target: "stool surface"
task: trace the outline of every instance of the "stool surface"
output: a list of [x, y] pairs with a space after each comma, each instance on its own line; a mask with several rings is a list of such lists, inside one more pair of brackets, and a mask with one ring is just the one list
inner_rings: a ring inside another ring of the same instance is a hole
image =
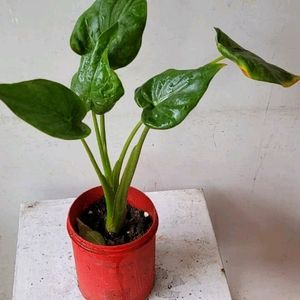
[[[203, 193], [196, 189], [164, 191], [146, 193], [153, 201], [158, 211], [160, 222], [157, 237], [156, 266], [156, 283], [153, 291], [149, 299], [154, 300], [175, 299], [202, 300], [230, 300], [231, 298], [224, 271], [219, 254], [216, 240]], [[21, 206], [15, 272], [13, 300], [61, 300], [72, 300], [83, 299], [78, 289], [70, 240], [66, 231], [66, 218], [68, 210], [74, 199], [62, 199], [58, 200], [37, 201], [33, 203], [23, 203]]]

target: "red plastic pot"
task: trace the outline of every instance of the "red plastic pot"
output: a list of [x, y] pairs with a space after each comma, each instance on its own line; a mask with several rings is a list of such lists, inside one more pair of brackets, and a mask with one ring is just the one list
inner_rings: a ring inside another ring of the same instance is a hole
[[71, 206], [68, 216], [67, 223], [67, 230], [72, 240], [78, 283], [81, 292], [85, 299], [90, 300], [145, 300], [150, 293], [154, 285], [155, 265], [155, 236], [158, 225], [158, 218], [156, 210], [150, 199], [142, 192], [134, 188], [130, 188], [128, 194], [128, 203], [134, 207], [140, 209], [149, 213], [152, 218], [153, 222], [150, 228], [143, 236], [138, 239], [126, 244], [115, 246], [105, 246], [93, 244], [80, 237], [75, 230], [76, 226], [76, 219], [81, 213], [93, 203], [103, 197], [103, 191], [101, 187], [97, 187], [87, 191], [78, 197]]

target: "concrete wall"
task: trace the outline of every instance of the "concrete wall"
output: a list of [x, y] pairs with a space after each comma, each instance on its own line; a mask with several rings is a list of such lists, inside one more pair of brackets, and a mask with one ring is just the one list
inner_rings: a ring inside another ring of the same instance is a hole
[[[204, 187], [230, 285], [235, 299], [296, 299], [300, 292], [300, 233], [300, 134], [300, 85], [287, 89], [250, 80], [244, 77], [235, 66], [231, 65], [217, 75], [200, 105], [194, 110], [183, 124], [173, 130], [161, 132], [153, 131], [146, 142], [140, 164], [134, 180], [134, 185], [146, 191], [200, 187]], [[300, 73], [299, 39], [300, 29], [300, 2], [295, 0], [286, 1], [276, 0], [222, 0], [208, 1], [186, 0], [150, 0], [149, 5], [149, 18], [141, 51], [137, 59], [128, 67], [118, 72], [126, 88], [126, 95], [108, 117], [109, 146], [115, 158], [126, 136], [140, 116], [140, 111], [133, 101], [133, 90], [151, 76], [171, 67], [185, 69], [199, 66], [217, 57], [213, 27], [218, 26], [242, 44], [268, 60], [296, 73]], [[62, 198], [77, 195], [89, 187], [97, 185], [97, 179], [79, 142], [67, 142], [47, 137], [18, 119], [0, 102], [0, 300], [9, 300], [12, 284], [19, 205], [21, 201]], [[0, 0], [0, 82], [15, 82], [39, 77], [59, 81], [67, 85], [78, 66], [79, 58], [69, 49], [68, 42], [74, 23], [79, 15], [92, 1], [66, 0], [62, 1], [12, 0]], [[263, 291], [258, 293], [258, 287], [263, 287]], [[286, 298], [288, 290], [291, 296]]]

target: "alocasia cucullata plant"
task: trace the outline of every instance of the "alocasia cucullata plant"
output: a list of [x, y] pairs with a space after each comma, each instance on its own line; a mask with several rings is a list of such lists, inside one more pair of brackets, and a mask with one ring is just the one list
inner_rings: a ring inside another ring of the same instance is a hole
[[[135, 102], [143, 109], [141, 118], [128, 137], [118, 159], [113, 168], [110, 161], [106, 139], [105, 116], [124, 94], [124, 88], [115, 70], [129, 64], [136, 56], [141, 46], [147, 15], [147, 0], [97, 0], [90, 8], [81, 15], [76, 24], [70, 40], [72, 50], [82, 57], [78, 71], [73, 77], [70, 89], [56, 82], [40, 79], [12, 84], [0, 84], [0, 98], [17, 116], [43, 132], [57, 138], [69, 140], [81, 140], [94, 167], [104, 191], [107, 211], [106, 228], [109, 233], [118, 233], [122, 227], [126, 213], [126, 202], [127, 192], [132, 180], [146, 136], [150, 129], [169, 129], [181, 123], [202, 98], [214, 76], [226, 65], [220, 62], [227, 58], [237, 64], [245, 75], [250, 78], [289, 87], [299, 81], [300, 77], [292, 74], [274, 65], [268, 63], [253, 53], [243, 48], [217, 28], [217, 47], [222, 56], [199, 68], [188, 70], [179, 70], [171, 69], [153, 77], [135, 91]], [[99, 148], [102, 165], [102, 170], [99, 166], [85, 139], [91, 133], [91, 129], [82, 121], [88, 112], [92, 114], [93, 124]], [[105, 243], [101, 234], [94, 231], [78, 220], [79, 231], [87, 240], [101, 244]], [[143, 129], [137, 143], [132, 149], [125, 166], [123, 167], [126, 155], [135, 136], [143, 125]]]

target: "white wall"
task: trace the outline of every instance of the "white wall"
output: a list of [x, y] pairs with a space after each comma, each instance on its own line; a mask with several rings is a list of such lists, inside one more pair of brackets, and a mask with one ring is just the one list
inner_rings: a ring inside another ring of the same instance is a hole
[[[235, 299], [297, 299], [300, 292], [300, 233], [300, 134], [300, 85], [288, 89], [249, 80], [241, 75], [238, 69], [230, 65], [215, 78], [202, 102], [191, 114], [184, 123], [175, 129], [163, 132], [153, 131], [147, 140], [134, 184], [146, 191], [179, 188], [204, 187], [229, 281]], [[181, 68], [197, 67], [218, 56], [215, 46], [213, 26], [218, 26], [242, 44], [268, 59], [295, 73], [300, 73], [299, 39], [300, 31], [300, 2], [296, 0], [285, 1], [277, 0], [221, 0], [209, 1], [187, 0], [150, 0], [149, 5], [149, 18], [142, 48], [138, 58], [128, 67], [119, 71], [127, 91], [125, 97], [108, 117], [109, 144], [114, 158], [132, 126], [138, 120], [140, 113], [133, 100], [133, 90], [151, 76], [170, 67]], [[45, 136], [16, 118], [4, 105], [0, 104], [0, 270], [0, 300], [10, 299], [12, 281], [19, 206], [21, 201], [61, 198], [73, 196], [98, 183], [80, 142], [67, 142]], [[69, 35], [78, 16], [91, 1], [74, 1], [0, 0], [0, 82], [14, 82], [41, 77], [59, 81], [67, 85], [78, 66], [78, 58], [68, 47]], [[263, 291], [258, 293], [258, 286], [263, 286]], [[291, 296], [287, 298], [287, 290]]]

